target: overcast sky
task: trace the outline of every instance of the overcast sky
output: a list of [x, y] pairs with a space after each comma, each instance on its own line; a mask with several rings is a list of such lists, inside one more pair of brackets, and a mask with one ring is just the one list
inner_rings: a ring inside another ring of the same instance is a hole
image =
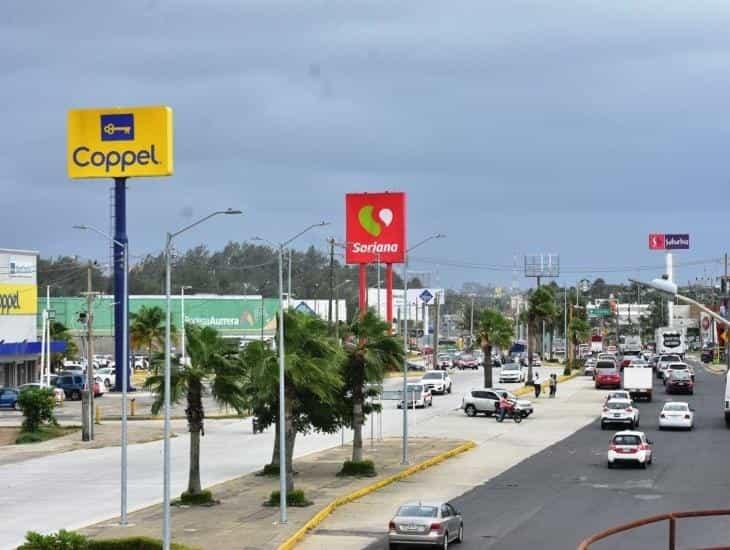
[[[131, 180], [128, 196], [129, 236], [133, 255], [160, 250], [166, 232], [220, 207], [242, 208], [244, 217], [215, 219], [179, 240], [182, 248], [203, 242], [215, 250], [230, 239], [244, 240], [258, 234], [277, 241], [322, 218], [334, 224], [301, 240], [325, 249], [324, 238], [344, 235], [344, 193], [357, 191], [406, 190], [411, 243], [437, 231], [449, 236], [414, 252], [414, 268], [433, 270], [442, 284], [457, 286], [469, 280], [510, 285], [513, 257], [542, 251], [559, 253], [567, 281], [602, 275], [609, 280], [660, 275], [659, 267], [639, 273], [637, 266], [661, 266], [663, 255], [647, 251], [648, 232], [691, 233], [691, 251], [678, 254], [678, 261], [698, 263], [677, 269], [681, 281], [720, 273], [721, 264], [698, 261], [720, 258], [728, 246], [730, 110], [730, 4], [727, 0], [682, 2], [652, 1], [541, 1], [163, 0], [113, 2], [8, 0], [0, 13], [0, 96], [4, 110], [0, 133], [0, 188], [3, 206], [1, 247], [38, 249], [42, 255], [73, 254], [107, 259], [105, 247], [99, 238], [70, 229], [75, 222], [109, 228], [109, 180], [68, 181], [65, 166], [66, 111], [74, 107], [157, 104], [172, 106], [175, 119], [175, 175], [169, 178]], [[600, 273], [611, 266], [621, 273]]]

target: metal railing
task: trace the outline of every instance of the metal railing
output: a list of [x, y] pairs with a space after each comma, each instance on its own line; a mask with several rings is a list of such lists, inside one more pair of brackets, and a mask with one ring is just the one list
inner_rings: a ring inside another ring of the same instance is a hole
[[[668, 521], [668, 550], [676, 550], [677, 524], [677, 519], [688, 518], [719, 516], [730, 516], [730, 509], [721, 509], [719, 510], [704, 510], [668, 513], [649, 517], [625, 524], [613, 527], [593, 535], [583, 540], [578, 547], [578, 550], [588, 550], [591, 544], [607, 538], [622, 532], [630, 531], [639, 527], [664, 521]], [[729, 547], [726, 545], [716, 548], [720, 549]]]

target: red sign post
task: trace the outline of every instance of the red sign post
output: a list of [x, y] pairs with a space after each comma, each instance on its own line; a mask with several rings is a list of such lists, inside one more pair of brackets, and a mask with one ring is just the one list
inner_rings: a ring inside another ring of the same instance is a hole
[[406, 248], [406, 198], [403, 192], [385, 192], [383, 193], [351, 193], [346, 195], [346, 264], [360, 264], [360, 311], [364, 312], [366, 308], [367, 283], [365, 265], [376, 262], [385, 263], [387, 267], [386, 278], [386, 286], [387, 290], [386, 307], [388, 322], [392, 324], [392, 263], [404, 263]]

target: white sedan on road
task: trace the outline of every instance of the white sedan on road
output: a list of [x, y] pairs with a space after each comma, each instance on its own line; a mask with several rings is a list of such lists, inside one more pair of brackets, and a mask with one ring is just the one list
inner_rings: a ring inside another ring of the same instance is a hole
[[606, 429], [611, 425], [621, 424], [622, 425], [627, 425], [632, 429], [639, 426], [640, 417], [639, 409], [633, 406], [631, 400], [619, 399], [613, 399], [608, 401], [604, 404], [601, 416], [601, 429]]
[[666, 402], [659, 415], [659, 429], [662, 430], [668, 428], [682, 428], [692, 431], [694, 419], [694, 412], [687, 402]]
[[499, 383], [505, 383], [510, 382], [519, 383], [524, 382], [525, 378], [522, 366], [517, 363], [505, 363], [501, 368], [499, 374]]

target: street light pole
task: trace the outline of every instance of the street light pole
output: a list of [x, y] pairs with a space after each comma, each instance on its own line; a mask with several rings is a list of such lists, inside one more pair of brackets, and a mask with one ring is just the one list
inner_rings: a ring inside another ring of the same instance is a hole
[[471, 303], [470, 326], [470, 346], [473, 346], [474, 338], [474, 307], [475, 297], [473, 294], [471, 297]]
[[191, 289], [192, 287], [188, 285], [184, 285], [180, 287], [181, 293], [181, 354], [182, 364], [185, 365], [186, 349], [185, 326], [185, 308], [184, 310], [185, 290], [187, 289]]
[[[121, 455], [120, 476], [120, 525], [127, 526], [128, 474], [128, 463], [127, 459], [128, 435], [127, 401], [129, 364], [128, 357], [128, 297], [129, 259], [128, 242], [120, 242], [104, 232], [92, 226], [84, 225], [78, 225], [73, 228], [93, 231], [122, 248], [123, 258], [123, 283], [122, 294], [123, 298], [122, 311], [122, 325], [123, 329], [122, 340], [122, 383], [121, 423], [120, 446]], [[50, 355], [49, 357], [49, 376], [50, 374]], [[86, 366], [91, 369], [91, 362]]]
[[329, 223], [324, 221], [309, 226], [295, 235], [285, 242], [277, 244], [261, 237], [254, 237], [253, 240], [266, 242], [278, 250], [278, 276], [280, 305], [279, 310], [279, 340], [278, 344], [279, 364], [279, 452], [280, 504], [280, 524], [287, 524], [287, 482], [285, 412], [285, 358], [283, 280], [283, 258], [284, 248], [300, 236], [314, 228], [329, 225]]
[[166, 319], [165, 328], [164, 371], [164, 419], [163, 460], [163, 550], [170, 550], [170, 493], [171, 471], [170, 434], [171, 430], [170, 421], [171, 395], [171, 355], [170, 351], [171, 343], [171, 256], [173, 239], [182, 233], [191, 229], [218, 215], [238, 215], [243, 213], [239, 210], [230, 209], [223, 211], [216, 211], [173, 233], [167, 232], [164, 252], [165, 256]]
[[403, 375], [403, 423], [402, 446], [402, 464], [406, 466], [409, 462], [408, 453], [408, 419], [407, 388], [408, 384], [407, 379], [407, 361], [409, 348], [408, 345], [408, 321], [410, 304], [408, 302], [408, 254], [413, 250], [431, 240], [443, 238], [446, 236], [439, 233], [428, 237], [406, 250], [403, 265], [403, 285], [404, 289], [403, 302], [405, 307], [404, 318], [404, 328], [403, 332], [404, 346]]

